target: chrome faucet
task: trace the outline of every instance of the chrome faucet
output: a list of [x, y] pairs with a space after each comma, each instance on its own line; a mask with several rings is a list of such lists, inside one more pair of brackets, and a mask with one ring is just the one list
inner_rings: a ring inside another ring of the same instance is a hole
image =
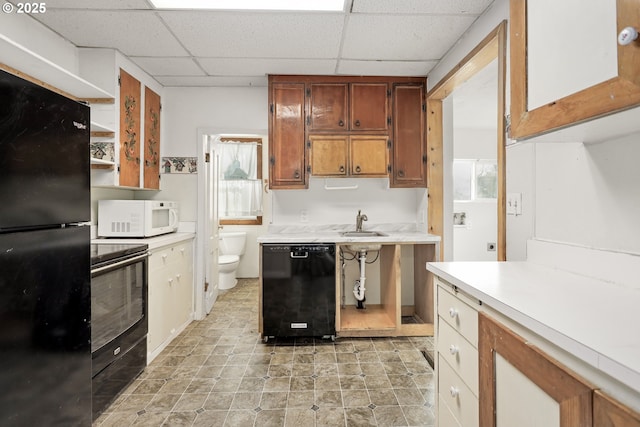
[[356, 219], [356, 232], [360, 232], [363, 231], [362, 228], [362, 223], [363, 221], [367, 221], [368, 219], [366, 215], [361, 215], [361, 210], [359, 210]]

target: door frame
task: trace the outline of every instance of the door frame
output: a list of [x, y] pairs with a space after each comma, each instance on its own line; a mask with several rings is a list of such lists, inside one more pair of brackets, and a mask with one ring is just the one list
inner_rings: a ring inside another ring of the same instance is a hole
[[[443, 101], [456, 89], [494, 60], [498, 59], [498, 83], [497, 140], [498, 187], [497, 204], [497, 261], [506, 261], [506, 152], [505, 147], [506, 137], [505, 108], [507, 23], [505, 19], [493, 30], [463, 59], [427, 93], [427, 150], [429, 162], [428, 171], [428, 232], [444, 237], [444, 213], [443, 132]], [[441, 242], [440, 257], [444, 261], [443, 241]]]
[[[206, 190], [206, 180], [205, 173], [197, 173], [197, 213], [196, 236], [195, 277], [196, 279], [194, 300], [195, 320], [203, 320], [206, 316], [206, 304], [204, 290], [206, 263], [205, 257], [207, 236], [206, 233], [206, 199], [203, 194]], [[204, 127], [197, 128], [196, 149], [198, 154], [198, 158], [197, 162], [199, 170], [203, 171], [205, 167], [205, 151], [203, 141], [204, 135], [268, 135], [268, 131], [264, 129], [218, 128], [220, 127]]]

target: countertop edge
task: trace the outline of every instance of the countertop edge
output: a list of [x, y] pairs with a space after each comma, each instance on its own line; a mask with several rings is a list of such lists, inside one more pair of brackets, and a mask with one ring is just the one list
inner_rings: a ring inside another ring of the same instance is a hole
[[109, 243], [128, 244], [135, 243], [148, 244], [150, 251], [177, 243], [193, 239], [196, 237], [196, 233], [186, 232], [177, 232], [146, 238], [102, 238], [92, 239], [90, 243]]
[[[618, 361], [609, 357], [577, 340], [558, 331], [539, 320], [513, 308], [508, 304], [481, 290], [441, 268], [436, 264], [447, 264], [427, 262], [426, 269], [458, 288], [465, 293], [481, 301], [488, 306], [538, 335], [594, 368], [636, 391], [640, 390], [640, 372], [622, 364]], [[529, 264], [527, 262], [519, 262], [523, 265]], [[541, 268], [538, 264], [536, 266], [531, 268]], [[566, 274], [560, 270], [559, 275]]]

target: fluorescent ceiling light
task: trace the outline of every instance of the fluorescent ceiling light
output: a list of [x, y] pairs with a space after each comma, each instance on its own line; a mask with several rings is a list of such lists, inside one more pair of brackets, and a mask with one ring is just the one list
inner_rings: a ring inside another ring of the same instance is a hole
[[344, 0], [150, 0], [156, 9], [186, 9], [235, 10], [280, 10], [303, 11], [344, 11]]

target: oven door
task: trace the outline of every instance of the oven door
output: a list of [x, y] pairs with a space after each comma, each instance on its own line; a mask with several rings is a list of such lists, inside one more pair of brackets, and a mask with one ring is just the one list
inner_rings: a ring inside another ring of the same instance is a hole
[[112, 263], [92, 268], [91, 291], [91, 312], [92, 326], [91, 331], [92, 353], [98, 350], [135, 326], [142, 325], [145, 336], [147, 331], [147, 271], [148, 253], [134, 255], [128, 258], [116, 260]]

